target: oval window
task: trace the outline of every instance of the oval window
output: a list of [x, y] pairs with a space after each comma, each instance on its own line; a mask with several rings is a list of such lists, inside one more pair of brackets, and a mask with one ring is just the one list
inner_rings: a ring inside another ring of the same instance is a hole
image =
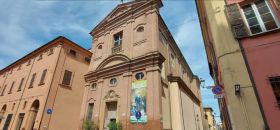
[[140, 73], [136, 73], [135, 78], [138, 80], [140, 80], [144, 78], [144, 73], [142, 72], [138, 72]]
[[102, 45], [100, 45], [99, 44], [98, 49], [102, 49]]
[[144, 30], [144, 28], [145, 27], [141, 26], [137, 28], [137, 32], [143, 32]]
[[117, 81], [117, 79], [116, 78], [112, 78], [110, 81], [111, 86], [112, 85], [116, 85]]

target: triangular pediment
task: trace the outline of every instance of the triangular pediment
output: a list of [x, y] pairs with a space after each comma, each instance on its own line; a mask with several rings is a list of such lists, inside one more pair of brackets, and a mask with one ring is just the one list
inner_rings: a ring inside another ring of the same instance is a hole
[[147, 1], [143, 0], [134, 0], [134, 1], [126, 3], [120, 4], [113, 9], [98, 25], [92, 30], [90, 34], [95, 30], [100, 27], [102, 26], [112, 19], [116, 17], [122, 15], [120, 14], [126, 13], [137, 7], [139, 7], [144, 4], [148, 2], [148, 0]]

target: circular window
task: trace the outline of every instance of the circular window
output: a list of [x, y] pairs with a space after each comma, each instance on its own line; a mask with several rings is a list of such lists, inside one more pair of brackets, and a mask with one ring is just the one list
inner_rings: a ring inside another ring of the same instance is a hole
[[144, 27], [142, 26], [137, 28], [137, 32], [143, 32], [144, 31]]
[[111, 86], [112, 85], [116, 85], [117, 81], [117, 79], [116, 78], [112, 78], [110, 81]]
[[91, 90], [96, 90], [97, 88], [97, 84], [95, 83], [94, 82], [91, 86]]
[[138, 72], [140, 73], [136, 73], [135, 78], [138, 80], [140, 80], [144, 78], [144, 73], [142, 72]]

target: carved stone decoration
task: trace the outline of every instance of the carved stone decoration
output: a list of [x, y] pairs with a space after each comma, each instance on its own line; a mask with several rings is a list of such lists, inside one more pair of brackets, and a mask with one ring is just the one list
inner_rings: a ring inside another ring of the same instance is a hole
[[137, 46], [141, 45], [141, 44], [146, 42], [148, 40], [146, 39], [139, 41], [135, 43], [133, 43], [133, 46]]
[[114, 90], [109, 90], [104, 98], [104, 100], [114, 100], [119, 98], [121, 97], [117, 94], [116, 93]]

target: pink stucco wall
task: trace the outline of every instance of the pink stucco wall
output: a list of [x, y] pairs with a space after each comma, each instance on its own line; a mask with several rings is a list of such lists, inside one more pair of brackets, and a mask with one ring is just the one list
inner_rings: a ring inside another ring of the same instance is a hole
[[[262, 34], [260, 35], [240, 40], [240, 42], [243, 48], [251, 70], [258, 94], [260, 98], [261, 104], [263, 108], [266, 119], [271, 130], [280, 130], [279, 122], [280, 124], [279, 116], [280, 118], [280, 109], [278, 105], [271, 85], [270, 86], [269, 77], [280, 76], [280, 62], [279, 58], [280, 54], [280, 30], [275, 30], [277, 31]], [[280, 11], [276, 7], [273, 0], [268, 0], [276, 18], [279, 23], [280, 19]], [[238, 2], [241, 6], [249, 3], [254, 1], [252, 0], [226, 0], [228, 5], [230, 4]]]
[[258, 94], [260, 98], [269, 127], [273, 130], [279, 130], [280, 128], [279, 123], [280, 110], [279, 108], [271, 86], [269, 81], [269, 77], [275, 76], [279, 76], [280, 74], [280, 62], [279, 58], [280, 52], [280, 32], [270, 34], [258, 37], [257, 38], [247, 39], [242, 40], [241, 43], [244, 48], [247, 59], [255, 82], [258, 93]]

